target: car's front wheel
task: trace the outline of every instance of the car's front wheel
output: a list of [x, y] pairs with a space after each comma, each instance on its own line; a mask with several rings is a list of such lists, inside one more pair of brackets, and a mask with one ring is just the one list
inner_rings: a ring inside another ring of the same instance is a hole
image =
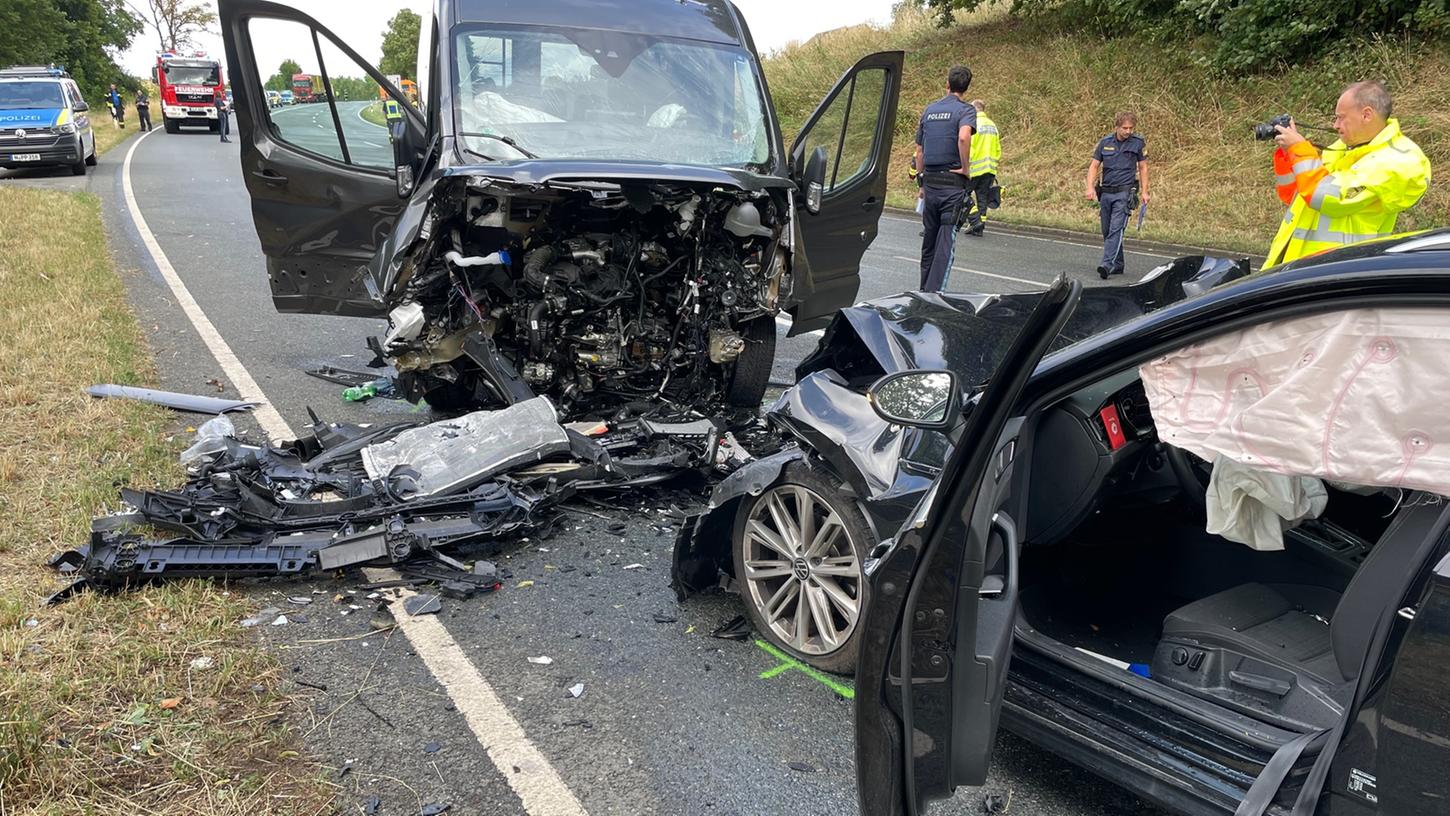
[[870, 545], [869, 526], [838, 478], [800, 461], [785, 467], [779, 480], [757, 497], [743, 501], [736, 520], [732, 544], [735, 572], [744, 605], [755, 628], [774, 646], [816, 668], [835, 673], [854, 673], [858, 648], [858, 625], [868, 597], [860, 565]]

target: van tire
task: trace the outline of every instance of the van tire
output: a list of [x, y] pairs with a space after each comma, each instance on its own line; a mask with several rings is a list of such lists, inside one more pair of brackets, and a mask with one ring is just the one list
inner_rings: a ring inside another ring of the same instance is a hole
[[164, 129], [169, 134], [175, 134], [179, 132], [179, 125], [177, 121], [173, 119], [164, 119]]
[[764, 397], [774, 364], [777, 336], [775, 320], [767, 314], [736, 326], [745, 341], [745, 347], [733, 363], [726, 396], [729, 406], [758, 410]]
[[78, 176], [84, 176], [87, 171], [87, 163], [84, 159], [71, 165], [70, 168], [73, 175]]

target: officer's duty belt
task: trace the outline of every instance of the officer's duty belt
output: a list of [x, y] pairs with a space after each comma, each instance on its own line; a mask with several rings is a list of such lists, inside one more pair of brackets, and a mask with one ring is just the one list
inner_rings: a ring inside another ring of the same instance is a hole
[[948, 171], [933, 171], [927, 170], [922, 175], [925, 185], [937, 188], [966, 188], [969, 179], [964, 174]]
[[1105, 193], [1113, 193], [1128, 192], [1137, 189], [1137, 184], [1129, 185], [1102, 185], [1099, 189], [1100, 194]]

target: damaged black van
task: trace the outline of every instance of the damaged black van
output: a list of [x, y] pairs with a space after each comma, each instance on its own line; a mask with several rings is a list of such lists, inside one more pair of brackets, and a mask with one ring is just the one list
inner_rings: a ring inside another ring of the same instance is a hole
[[[883, 202], [904, 55], [889, 51], [865, 57], [840, 79], [787, 151], [746, 22], [728, 0], [662, 0], [498, 2], [439, 0], [422, 20], [415, 101], [308, 14], [262, 0], [222, 0], [219, 9], [235, 91], [243, 171], [278, 310], [388, 318], [374, 350], [396, 369], [403, 394], [444, 410], [506, 404], [546, 394], [566, 416], [602, 415], [626, 405], [654, 405], [678, 412], [757, 408], [774, 358], [777, 318], [788, 313], [793, 334], [818, 328], [857, 295], [860, 258], [875, 237]], [[293, 58], [322, 90], [313, 104], [272, 109], [265, 98], [270, 67], [258, 65], [254, 45], [297, 42]], [[373, 90], [370, 100], [348, 96], [360, 81]]]

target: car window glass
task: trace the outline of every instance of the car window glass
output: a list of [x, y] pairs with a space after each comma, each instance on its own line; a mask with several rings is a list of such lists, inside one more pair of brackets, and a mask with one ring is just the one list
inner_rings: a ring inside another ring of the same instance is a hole
[[291, 92], [291, 104], [279, 104], [258, 113], [267, 117], [274, 138], [298, 149], [362, 167], [385, 169], [393, 167], [393, 156], [387, 126], [389, 108], [376, 81], [327, 36], [319, 32], [315, 38], [311, 28], [298, 22], [258, 17], [248, 23], [260, 75], [258, 79], [265, 91], [285, 92]]
[[53, 81], [0, 82], [0, 109], [31, 109], [58, 108], [64, 105], [60, 84]]
[[805, 157], [809, 157], [816, 147], [823, 147], [828, 155], [825, 192], [847, 185], [869, 173], [875, 154], [875, 140], [886, 83], [886, 72], [882, 69], [868, 69], [860, 72], [835, 96], [805, 138]]

